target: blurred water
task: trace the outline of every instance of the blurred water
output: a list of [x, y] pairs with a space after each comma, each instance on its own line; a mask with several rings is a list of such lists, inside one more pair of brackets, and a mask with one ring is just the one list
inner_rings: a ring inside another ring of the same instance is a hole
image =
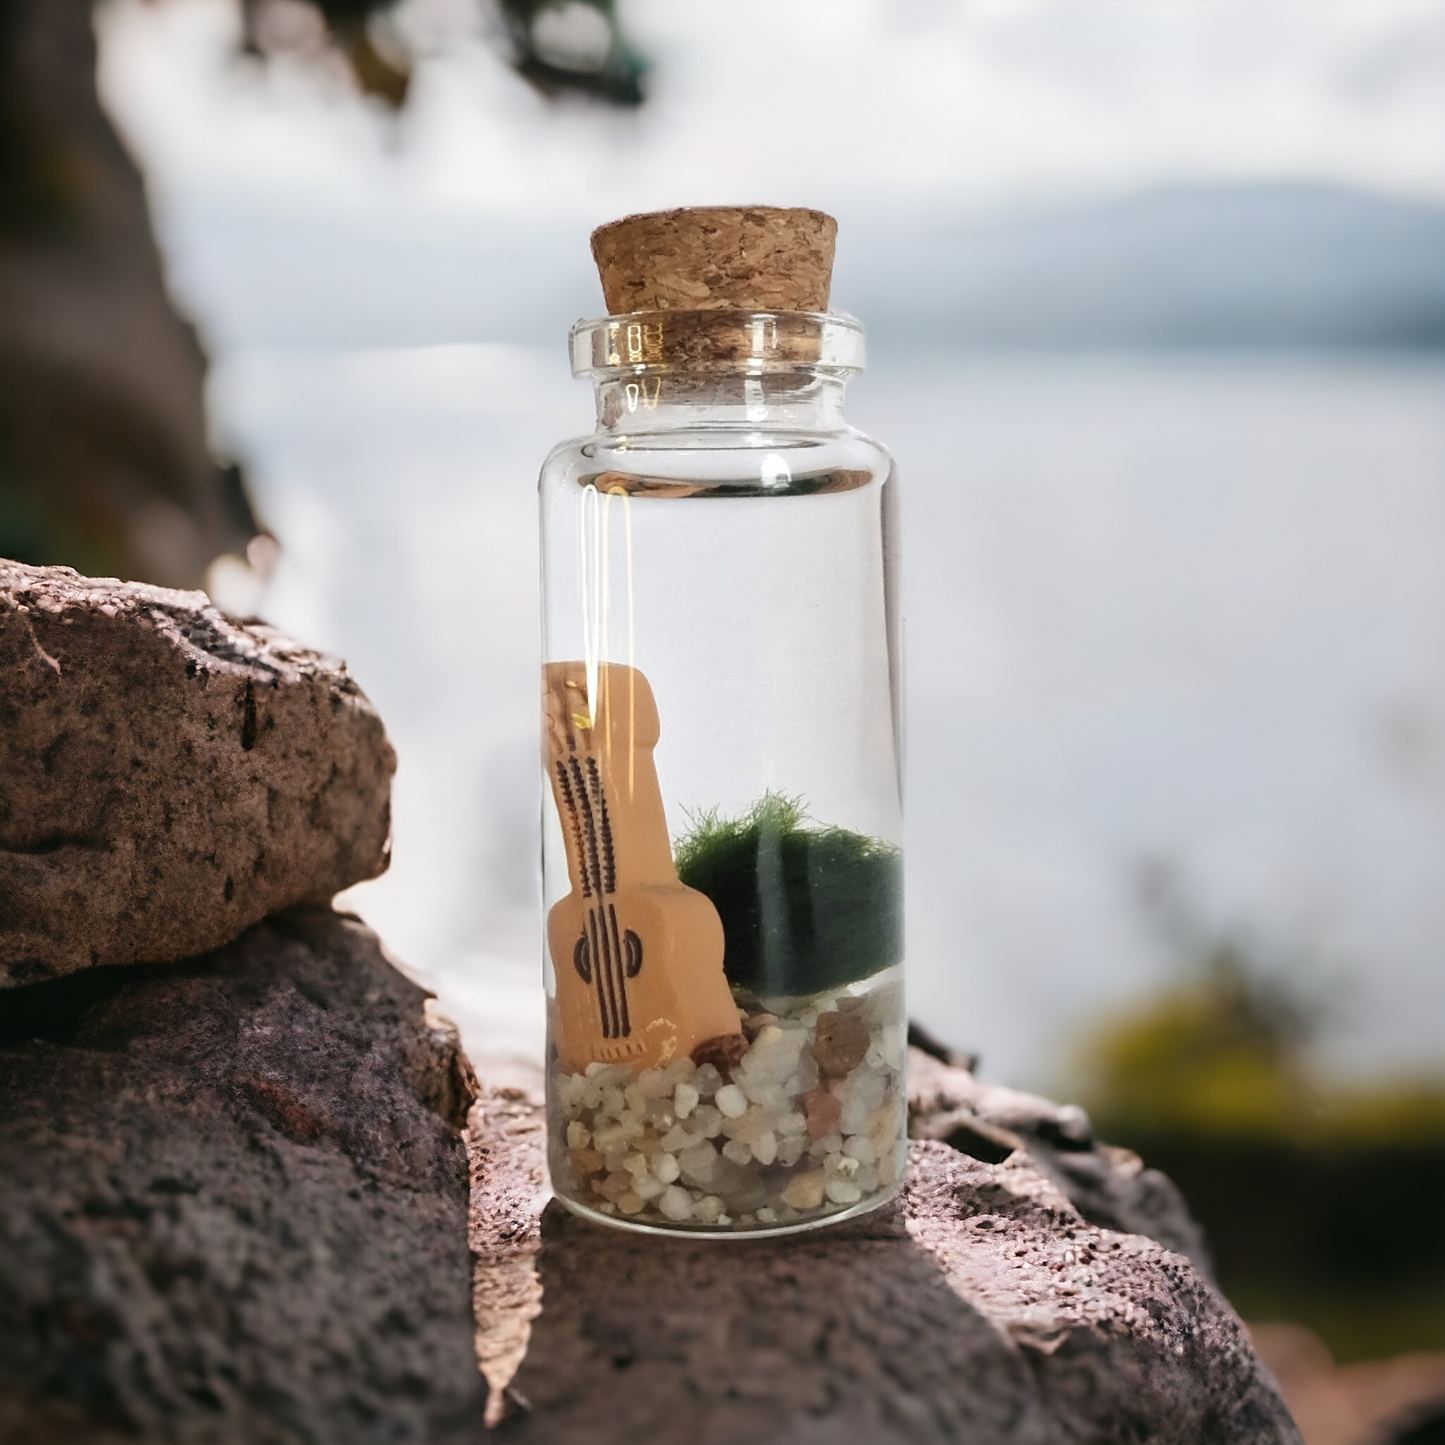
[[[1351, 1071], [1431, 1066], [1445, 1052], [1445, 361], [1201, 354], [936, 356], [883, 352], [855, 388], [853, 419], [893, 447], [904, 476], [909, 956], [913, 1011], [937, 1032], [983, 1052], [991, 1076], [1047, 1084], [1082, 1025], [1166, 976], [1170, 964], [1139, 915], [1130, 878], [1142, 857], [1161, 854], [1182, 865], [1205, 915], [1300, 952], [1345, 1011], [1330, 1056]], [[552, 442], [589, 427], [590, 397], [566, 372], [564, 351], [494, 345], [368, 351], [232, 350], [212, 375], [217, 440], [247, 460], [260, 509], [286, 549], [260, 610], [310, 642], [343, 655], [386, 719], [399, 753], [392, 873], [347, 895], [402, 959], [429, 977], [479, 1053], [540, 1047], [535, 472]]]

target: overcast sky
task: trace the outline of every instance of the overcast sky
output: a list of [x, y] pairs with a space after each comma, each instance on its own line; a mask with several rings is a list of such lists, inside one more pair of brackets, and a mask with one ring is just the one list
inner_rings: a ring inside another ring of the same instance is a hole
[[1445, 2], [1434, 0], [856, 0], [621, 0], [623, 23], [653, 64], [647, 105], [637, 115], [543, 101], [498, 60], [476, 0], [406, 0], [401, 22], [434, 53], [420, 67], [408, 112], [394, 124], [321, 67], [274, 63], [268, 72], [233, 60], [238, 21], [232, 0], [110, 0], [100, 15], [102, 92], [145, 164], [160, 208], [215, 197], [285, 212], [386, 213], [401, 205], [436, 219], [521, 216], [586, 221], [635, 209], [718, 200], [936, 208], [1124, 191], [1167, 180], [1317, 179], [1445, 200]]

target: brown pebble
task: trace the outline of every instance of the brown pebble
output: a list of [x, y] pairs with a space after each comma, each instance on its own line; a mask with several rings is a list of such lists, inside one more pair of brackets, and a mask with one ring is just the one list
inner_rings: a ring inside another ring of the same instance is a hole
[[766, 1011], [748, 1016], [743, 1020], [742, 1027], [748, 1041], [753, 1042], [765, 1026], [778, 1022], [776, 1016]]
[[849, 1073], [863, 1061], [869, 1045], [869, 1030], [864, 1018], [854, 1013], [831, 1012], [819, 1015], [817, 1023], [817, 1036], [811, 1052], [823, 1077], [841, 1077]]
[[842, 1107], [841, 1101], [825, 1088], [819, 1087], [803, 1097], [808, 1135], [815, 1141], [835, 1133], [841, 1117]]
[[691, 1057], [696, 1065], [712, 1064], [726, 1081], [731, 1079], [731, 1072], [747, 1052], [748, 1042], [742, 1033], [715, 1036], [704, 1041], [693, 1050]]

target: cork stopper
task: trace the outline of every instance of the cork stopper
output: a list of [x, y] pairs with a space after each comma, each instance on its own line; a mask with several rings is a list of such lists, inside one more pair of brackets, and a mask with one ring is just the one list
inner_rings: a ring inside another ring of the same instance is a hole
[[705, 207], [632, 215], [594, 230], [590, 241], [610, 315], [667, 310], [715, 310], [825, 312], [828, 306], [837, 224], [833, 217], [812, 209], [761, 207]]

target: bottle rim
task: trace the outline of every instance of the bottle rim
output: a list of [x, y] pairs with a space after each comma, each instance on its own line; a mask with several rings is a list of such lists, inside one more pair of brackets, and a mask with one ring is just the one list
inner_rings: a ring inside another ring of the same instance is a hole
[[853, 317], [840, 313], [716, 309], [677, 310], [639, 312], [578, 321], [568, 333], [573, 376], [601, 379], [618, 376], [663, 373], [728, 373], [746, 375], [801, 371], [845, 378], [863, 371], [865, 360], [864, 327]]

